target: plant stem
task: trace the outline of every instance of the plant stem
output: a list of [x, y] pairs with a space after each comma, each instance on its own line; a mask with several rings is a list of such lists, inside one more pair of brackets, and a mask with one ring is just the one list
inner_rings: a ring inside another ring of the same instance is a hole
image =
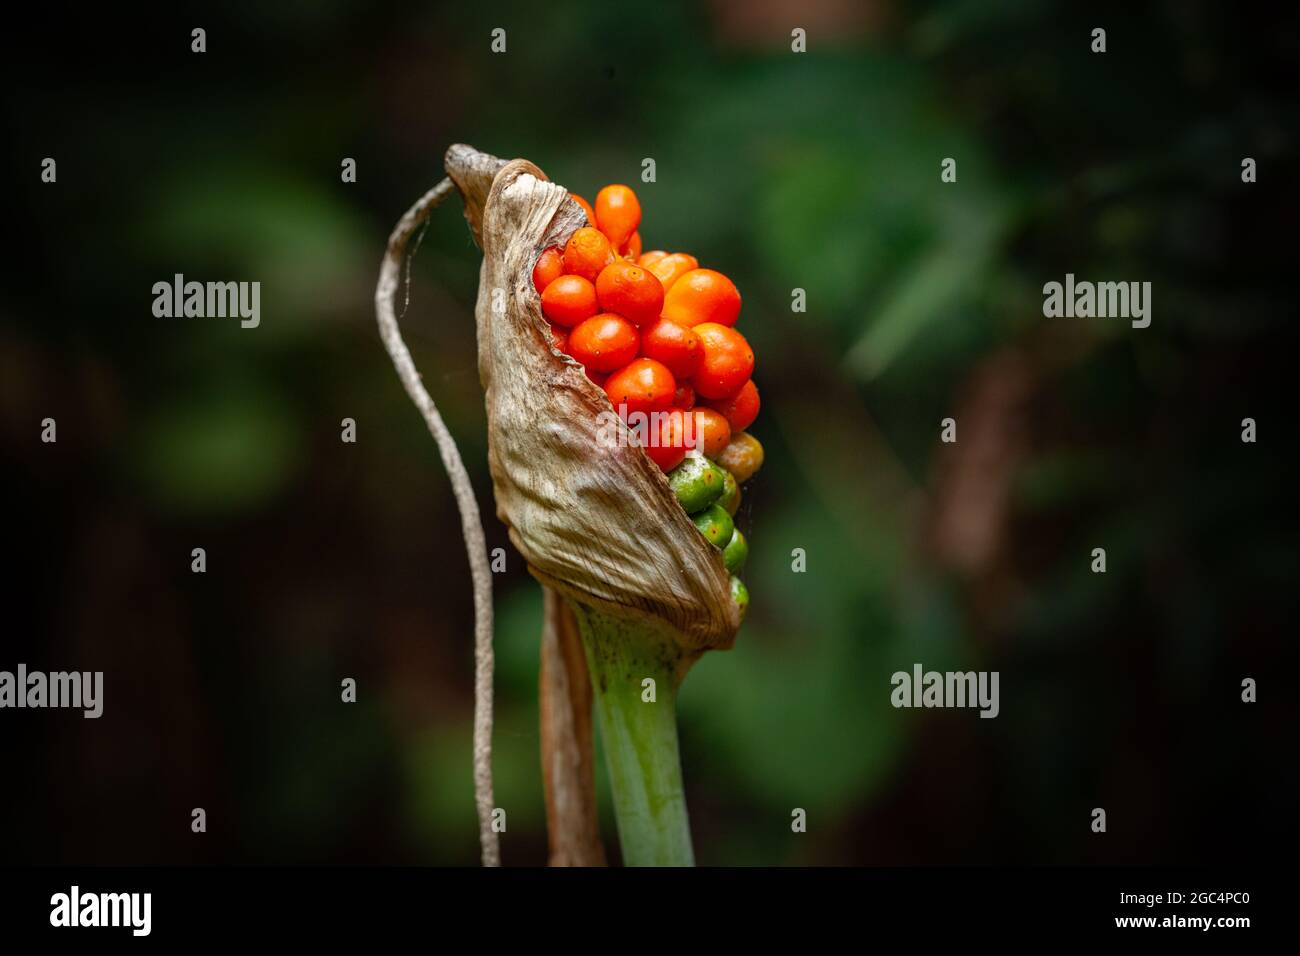
[[408, 243], [435, 208], [456, 191], [450, 178], [444, 178], [406, 211], [390, 235], [381, 266], [375, 294], [376, 314], [381, 337], [400, 379], [435, 440], [457, 503], [472, 578], [475, 616], [475, 695], [473, 745], [474, 787], [480, 834], [481, 858], [484, 866], [500, 866], [500, 838], [493, 827], [494, 805], [491, 762], [493, 715], [493, 675], [494, 671], [492, 581], [481, 518], [473, 489], [458, 449], [423, 381], [401, 335], [394, 304]]
[[[627, 866], [693, 866], [694, 860], [681, 773], [675, 710], [677, 688], [682, 672], [683, 655], [669, 632], [651, 622], [615, 616], [574, 603], [588, 662], [611, 785], [623, 861]], [[654, 680], [654, 700], [648, 700], [649, 686], [642, 683], [648, 678]]]

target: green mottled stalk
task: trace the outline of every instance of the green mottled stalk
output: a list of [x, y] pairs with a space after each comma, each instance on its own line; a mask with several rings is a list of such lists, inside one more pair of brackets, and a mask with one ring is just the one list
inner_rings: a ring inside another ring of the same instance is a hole
[[[574, 603], [587, 656], [606, 761], [609, 771], [623, 861], [628, 866], [693, 866], [694, 860], [681, 773], [675, 710], [677, 688], [684, 666], [681, 651], [668, 632], [652, 623], [614, 616]], [[654, 701], [647, 701], [646, 678], [654, 679]]]

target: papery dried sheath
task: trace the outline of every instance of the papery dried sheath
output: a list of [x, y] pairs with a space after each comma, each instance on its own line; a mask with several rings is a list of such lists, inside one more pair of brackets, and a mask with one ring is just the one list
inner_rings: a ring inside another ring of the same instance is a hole
[[[531, 277], [534, 260], [545, 247], [562, 244], [584, 222], [581, 210], [534, 165], [521, 159], [506, 163], [461, 145], [449, 149], [445, 166], [465, 199], [466, 215], [484, 251], [476, 313], [480, 373], [486, 395], [490, 466], [499, 516], [535, 578], [569, 598], [619, 614], [650, 615], [671, 626], [685, 651], [730, 647], [741, 622], [720, 553], [703, 540], [678, 503], [662, 472], [633, 441], [622, 421], [610, 422], [611, 403], [574, 360], [554, 352]], [[609, 434], [621, 435], [621, 442], [608, 442]]]

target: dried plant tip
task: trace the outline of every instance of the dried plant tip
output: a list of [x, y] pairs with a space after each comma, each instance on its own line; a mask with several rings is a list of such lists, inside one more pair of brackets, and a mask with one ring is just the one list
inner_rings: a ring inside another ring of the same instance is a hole
[[707, 649], [730, 647], [741, 622], [721, 555], [702, 539], [678, 503], [666, 479], [579, 364], [549, 348], [551, 337], [532, 279], [532, 269], [542, 249], [565, 245], [584, 218], [563, 187], [550, 183], [536, 166], [522, 159], [503, 164], [463, 147], [452, 147], [447, 156], [448, 171], [465, 198], [469, 223], [476, 225], [484, 254], [476, 314], [481, 379], [485, 388], [489, 428], [489, 460], [499, 515], [535, 577], [565, 597], [616, 615], [658, 619], [675, 631], [683, 657], [692, 658]]

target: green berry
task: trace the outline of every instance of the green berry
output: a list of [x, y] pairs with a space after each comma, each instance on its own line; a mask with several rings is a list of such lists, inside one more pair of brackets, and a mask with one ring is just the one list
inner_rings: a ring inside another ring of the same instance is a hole
[[690, 453], [678, 466], [668, 473], [669, 484], [687, 514], [693, 514], [709, 507], [723, 494], [725, 487], [724, 472], [699, 453]]
[[748, 546], [745, 538], [737, 527], [733, 532], [731, 538], [723, 550], [724, 563], [728, 571], [735, 573], [740, 571], [743, 567], [748, 555]]
[[741, 494], [738, 482], [730, 472], [717, 466], [723, 475], [723, 490], [717, 502], [722, 507], [730, 514], [734, 516], [739, 506], [741, 499]]
[[731, 538], [734, 530], [734, 524], [732, 518], [723, 508], [713, 504], [691, 516], [696, 526], [709, 543], [720, 549], [724, 548]]
[[740, 611], [740, 616], [743, 621], [749, 604], [749, 593], [744, 583], [737, 576], [732, 575], [730, 579], [730, 584], [731, 594]]

